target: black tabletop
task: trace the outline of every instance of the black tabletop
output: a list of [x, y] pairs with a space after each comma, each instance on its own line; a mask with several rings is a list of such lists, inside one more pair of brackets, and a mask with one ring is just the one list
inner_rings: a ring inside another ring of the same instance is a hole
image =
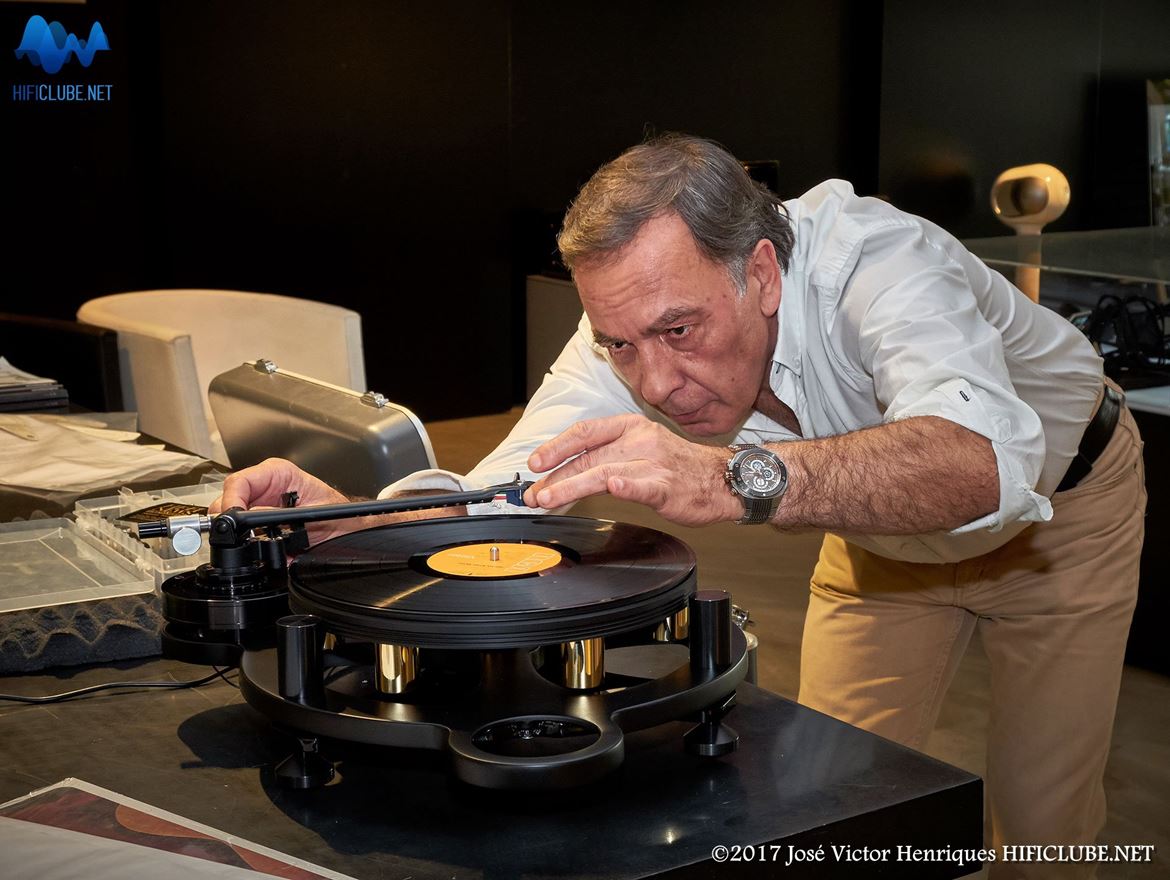
[[[110, 693], [41, 707], [0, 702], [0, 803], [68, 777], [78, 778], [357, 878], [595, 878], [756, 876], [831, 877], [956, 877], [978, 868], [955, 861], [957, 850], [979, 850], [982, 837], [982, 784], [978, 778], [744, 683], [728, 723], [741, 734], [740, 750], [723, 759], [700, 759], [684, 754], [680, 737], [690, 725], [677, 722], [628, 736], [626, 762], [616, 774], [588, 788], [554, 793], [503, 793], [475, 789], [451, 779], [439, 754], [329, 743], [339, 779], [319, 791], [289, 792], [273, 784], [271, 766], [288, 752], [288, 743], [225, 682], [195, 690]], [[115, 679], [197, 678], [205, 669], [157, 659], [140, 664], [86, 668], [66, 682], [50, 675], [0, 679], [0, 693], [42, 694]], [[727, 847], [727, 863], [712, 860], [713, 848]]]

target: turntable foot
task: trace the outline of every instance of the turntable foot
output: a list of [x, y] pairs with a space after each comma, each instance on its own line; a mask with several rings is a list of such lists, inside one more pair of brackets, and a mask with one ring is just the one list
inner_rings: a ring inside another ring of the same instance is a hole
[[297, 737], [298, 746], [296, 750], [277, 765], [274, 772], [277, 782], [281, 787], [302, 790], [322, 787], [333, 779], [335, 772], [333, 764], [319, 753], [318, 739], [314, 737]]
[[704, 709], [700, 712], [699, 723], [683, 736], [684, 748], [687, 753], [704, 757], [719, 757], [735, 751], [738, 746], [739, 736], [735, 730], [722, 723], [722, 719], [734, 705], [734, 693], [720, 704]]

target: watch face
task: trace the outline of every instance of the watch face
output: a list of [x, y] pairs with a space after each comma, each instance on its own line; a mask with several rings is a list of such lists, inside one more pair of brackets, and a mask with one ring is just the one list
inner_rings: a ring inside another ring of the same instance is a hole
[[743, 495], [753, 498], [773, 498], [782, 491], [786, 483], [786, 475], [784, 467], [778, 457], [766, 450], [756, 449], [741, 453], [742, 457], [737, 456], [735, 477], [736, 487]]

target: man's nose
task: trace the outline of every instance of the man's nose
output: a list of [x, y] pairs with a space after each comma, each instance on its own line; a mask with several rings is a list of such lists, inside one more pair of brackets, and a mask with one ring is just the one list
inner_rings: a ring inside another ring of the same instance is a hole
[[652, 407], [659, 408], [668, 400], [673, 393], [681, 388], [686, 383], [682, 373], [668, 356], [656, 354], [643, 359], [640, 379], [638, 390], [643, 399]]

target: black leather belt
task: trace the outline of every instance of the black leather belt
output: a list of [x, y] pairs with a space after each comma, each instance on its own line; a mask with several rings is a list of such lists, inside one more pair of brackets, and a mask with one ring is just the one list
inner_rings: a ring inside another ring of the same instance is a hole
[[1066, 491], [1076, 486], [1088, 475], [1096, 461], [1109, 443], [1118, 422], [1123, 401], [1122, 397], [1112, 386], [1106, 385], [1103, 396], [1095, 414], [1085, 429], [1076, 455], [1070, 464], [1056, 492]]

